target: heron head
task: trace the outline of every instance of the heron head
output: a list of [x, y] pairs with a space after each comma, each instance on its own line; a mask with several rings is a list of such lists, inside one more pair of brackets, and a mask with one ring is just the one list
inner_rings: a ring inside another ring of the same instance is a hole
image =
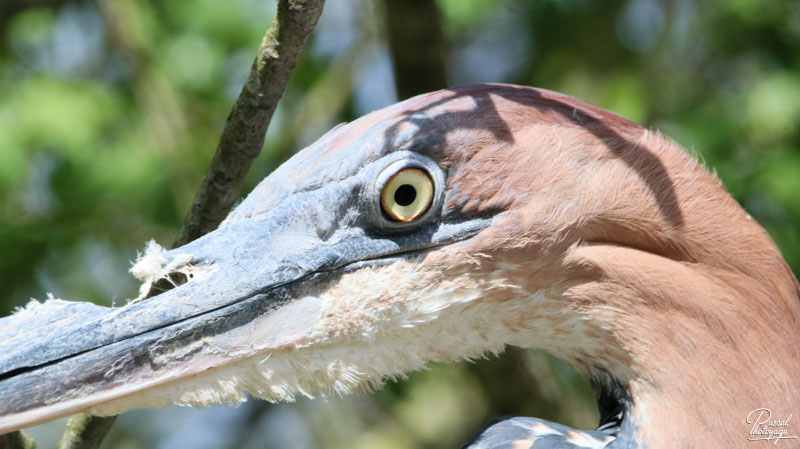
[[[2, 429], [12, 429], [83, 410], [112, 415], [131, 408], [241, 402], [249, 395], [271, 400], [290, 400], [296, 396], [341, 393], [378, 386], [383, 379], [423, 367], [429, 361], [450, 361], [501, 352], [506, 345], [543, 348], [563, 357], [588, 376], [624, 382], [637, 374], [629, 346], [619, 341], [619, 309], [637, 304], [615, 304], [597, 291], [597, 280], [614, 274], [613, 267], [599, 263], [595, 247], [610, 244], [674, 261], [701, 259], [706, 256], [691, 244], [693, 225], [680, 205], [675, 185], [699, 176], [713, 190], [719, 184], [669, 142], [617, 116], [553, 92], [503, 85], [482, 85], [446, 90], [414, 98], [337, 127], [266, 177], [214, 232], [169, 252], [152, 246], [133, 270], [149, 284], [180, 272], [186, 281], [159, 295], [147, 297], [116, 309], [59, 301], [32, 304], [2, 322], [0, 378]], [[607, 258], [625, 260], [625, 252]]]

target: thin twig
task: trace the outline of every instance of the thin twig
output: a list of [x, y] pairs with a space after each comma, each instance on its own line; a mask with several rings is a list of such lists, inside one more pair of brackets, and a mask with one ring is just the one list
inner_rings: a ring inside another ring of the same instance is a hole
[[[181, 246], [215, 229], [230, 210], [239, 195], [243, 180], [253, 161], [260, 153], [269, 123], [294, 69], [307, 39], [317, 22], [323, 9], [324, 0], [279, 0], [277, 12], [272, 24], [263, 38], [249, 76], [228, 118], [211, 164], [199, 188], [183, 226], [173, 246]], [[83, 414], [71, 417], [66, 431], [62, 438], [59, 449], [98, 449], [116, 417], [99, 417]]]
[[324, 0], [280, 0], [274, 22], [263, 39], [249, 76], [232, 110], [224, 129], [214, 157], [197, 193], [191, 208], [184, 221], [184, 225], [173, 246], [181, 246], [201, 236], [217, 227], [227, 214], [238, 197], [243, 180], [253, 161], [261, 151], [268, 125], [294, 68], [307, 38], [315, 26], [321, 13]]
[[71, 416], [67, 423], [67, 427], [58, 445], [58, 449], [98, 449], [115, 420], [117, 416], [103, 417], [94, 416], [86, 413]]
[[396, 89], [398, 98], [402, 100], [413, 96], [447, 87], [447, 78], [445, 64], [446, 43], [441, 22], [441, 16], [435, 0], [384, 0], [386, 24], [389, 36], [390, 52], [392, 58]]
[[21, 430], [8, 433], [0, 436], [0, 449], [36, 449], [36, 445], [34, 439], [26, 432]]

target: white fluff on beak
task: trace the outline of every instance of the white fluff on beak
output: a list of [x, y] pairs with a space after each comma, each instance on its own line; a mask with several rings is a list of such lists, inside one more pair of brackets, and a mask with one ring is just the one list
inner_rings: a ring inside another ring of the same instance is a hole
[[134, 303], [147, 298], [154, 283], [164, 278], [175, 284], [168, 276], [173, 273], [181, 273], [185, 275], [187, 280], [193, 279], [198, 271], [198, 267], [193, 266], [190, 262], [193, 256], [189, 254], [179, 254], [170, 262], [163, 254], [167, 251], [154, 240], [150, 240], [147, 244], [144, 253], [137, 253], [137, 259], [135, 263], [129, 271], [133, 276], [142, 282], [139, 291], [139, 296], [132, 300], [128, 303]]

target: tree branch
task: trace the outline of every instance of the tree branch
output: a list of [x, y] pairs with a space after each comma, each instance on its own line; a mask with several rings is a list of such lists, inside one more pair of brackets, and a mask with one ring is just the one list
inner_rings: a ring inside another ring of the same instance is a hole
[[95, 416], [85, 413], [71, 416], [67, 423], [67, 427], [58, 445], [58, 449], [98, 449], [109, 430], [116, 419], [116, 416], [104, 417]]
[[283, 93], [307, 38], [316, 25], [324, 4], [324, 0], [281, 0], [278, 4], [277, 14], [262, 42], [248, 78], [229, 116], [210, 167], [199, 189], [174, 246], [181, 246], [201, 236], [217, 227], [227, 214], [238, 197], [243, 180], [250, 166], [261, 150], [269, 122]]
[[0, 449], [36, 449], [36, 444], [32, 437], [25, 431], [14, 431], [0, 436]]
[[[265, 34], [247, 80], [229, 115], [214, 156], [173, 247], [181, 246], [215, 229], [228, 213], [239, 196], [242, 183], [253, 161], [259, 154], [263, 146], [268, 125], [293, 71], [308, 37], [316, 25], [323, 9], [324, 0], [279, 0], [277, 12], [272, 24]], [[58, 449], [97, 449], [117, 417], [98, 417], [87, 414], [71, 416]], [[32, 449], [26, 446], [11, 446], [12, 449]]]
[[435, 0], [384, 0], [386, 21], [396, 89], [398, 98], [402, 100], [412, 96], [448, 87], [445, 65], [445, 40], [442, 28], [440, 14]]

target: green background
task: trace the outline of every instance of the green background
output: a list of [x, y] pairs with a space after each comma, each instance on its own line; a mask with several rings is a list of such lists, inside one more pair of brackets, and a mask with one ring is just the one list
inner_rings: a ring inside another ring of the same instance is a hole
[[[50, 292], [62, 298], [118, 305], [137, 295], [137, 284], [126, 270], [151, 237], [167, 246], [174, 238], [213, 153], [226, 118], [275, 9], [274, 2], [251, 0], [110, 0], [95, 2], [54, 0], [0, 1], [0, 315]], [[770, 233], [797, 274], [800, 262], [800, 2], [772, 0], [693, 1], [689, 0], [558, 0], [540, 1], [440, 0], [438, 4], [447, 45], [444, 57], [449, 85], [493, 81], [537, 86], [568, 93], [654, 128], [675, 139], [717, 173], [732, 194]], [[493, 415], [530, 414], [585, 428], [597, 424], [590, 388], [567, 366], [543, 354], [514, 350], [500, 359], [469, 364], [435, 365], [377, 393], [272, 406], [256, 400], [237, 408], [142, 410], [123, 414], [104, 443], [105, 448], [456, 448]], [[264, 150], [247, 177], [245, 193], [286, 158], [334, 126], [396, 101], [384, 3], [365, 0], [329, 0], [269, 129]], [[32, 429], [42, 448], [52, 446], [64, 424], [60, 422]]]

